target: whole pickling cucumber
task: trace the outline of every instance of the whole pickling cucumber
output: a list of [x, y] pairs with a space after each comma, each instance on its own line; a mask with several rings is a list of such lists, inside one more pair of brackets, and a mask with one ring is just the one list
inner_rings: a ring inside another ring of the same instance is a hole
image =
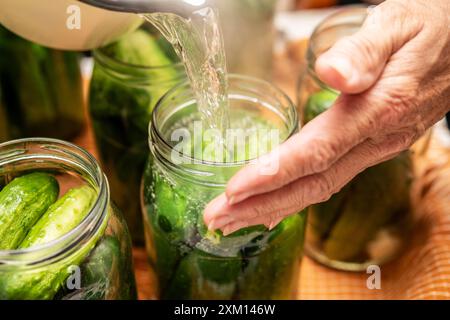
[[306, 212], [302, 212], [284, 219], [270, 234], [266, 248], [259, 254], [246, 257], [246, 266], [242, 273], [239, 284], [239, 299], [245, 300], [258, 298], [259, 299], [273, 300], [293, 299], [296, 293], [296, 276], [295, 271], [301, 261], [306, 222], [307, 217]]
[[216, 300], [225, 300], [232, 299], [241, 270], [242, 260], [240, 257], [230, 258], [216, 257], [205, 253], [199, 250], [195, 249], [180, 260], [167, 286], [161, 291], [162, 299], [201, 300], [205, 299]]
[[27, 248], [42, 244], [47, 243], [56, 239], [67, 233], [73, 229], [82, 221], [89, 211], [96, 198], [96, 194], [95, 190], [88, 186], [84, 186], [79, 188], [71, 189], [47, 210], [47, 211], [32, 228], [24, 240], [20, 245], [20, 248]]
[[[0, 279], [0, 298], [36, 300], [39, 299], [52, 299], [70, 273], [69, 267], [78, 265], [89, 253], [93, 246], [93, 243], [89, 243], [69, 258], [34, 271], [14, 272], [4, 275]], [[62, 236], [70, 231], [78, 225], [88, 213], [94, 202], [96, 197], [96, 191], [88, 186], [84, 186], [79, 188], [70, 190], [66, 194], [50, 207], [42, 217], [33, 227], [20, 245], [20, 248], [26, 248], [35, 246], [50, 242]]]
[[24, 239], [28, 232], [38, 220], [57, 199], [59, 192], [59, 184], [53, 176], [43, 173], [32, 173], [16, 178], [5, 186], [0, 193], [0, 250], [7, 250], [16, 249]]
[[337, 92], [329, 90], [322, 90], [315, 93], [310, 96], [307, 102], [303, 115], [303, 123], [305, 124], [314, 119], [314, 118], [330, 108], [338, 97], [339, 95]]
[[409, 211], [409, 194], [411, 178], [407, 173], [412, 171], [412, 165], [409, 152], [404, 152], [395, 158], [365, 170], [352, 181], [350, 191], [352, 196], [347, 198], [345, 205], [341, 209], [341, 213], [338, 220], [332, 228], [327, 239], [323, 242], [323, 249], [328, 258], [343, 261], [359, 261], [365, 259], [368, 243], [375, 238], [378, 232], [391, 221], [403, 217]]

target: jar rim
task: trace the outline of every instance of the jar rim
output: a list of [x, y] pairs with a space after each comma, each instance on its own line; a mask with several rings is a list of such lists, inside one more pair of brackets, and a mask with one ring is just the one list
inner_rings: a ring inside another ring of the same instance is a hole
[[[299, 126], [298, 115], [295, 105], [286, 93], [277, 86], [264, 80], [249, 76], [236, 74], [228, 74], [228, 79], [230, 80], [251, 82], [251, 83], [268, 86], [287, 102], [287, 107], [292, 114], [292, 119], [290, 119], [289, 128], [286, 138], [282, 142], [282, 143], [288, 139], [297, 132]], [[164, 147], [170, 152], [175, 150], [171, 144], [167, 142], [157, 124], [157, 116], [164, 103], [171, 100], [171, 96], [180, 89], [184, 87], [191, 88], [189, 81], [177, 85], [170, 90], [159, 100], [152, 113], [152, 117], [149, 126], [149, 146], [152, 147], [152, 139], [153, 135], [157, 138], [159, 142], [163, 143]], [[201, 165], [219, 167], [230, 167], [243, 166], [252, 163], [255, 159], [251, 159], [226, 162], [217, 162], [200, 159], [184, 154], [179, 155], [188, 161], [194, 162]]]
[[113, 72], [108, 73], [117, 78], [121, 79], [124, 78], [148, 80], [148, 77], [151, 77], [155, 72], [159, 75], [164, 74], [161, 72], [168, 68], [174, 68], [177, 72], [177, 77], [173, 78], [161, 79], [161, 76], [157, 78], [158, 83], [170, 82], [183, 79], [185, 78], [184, 70], [185, 70], [183, 63], [181, 61], [171, 64], [154, 66], [142, 65], [127, 63], [105, 53], [105, 47], [93, 50], [93, 55], [95, 62], [102, 66], [102, 67]]
[[[314, 65], [316, 60], [318, 56], [316, 50], [315, 52], [314, 44], [320, 37], [324, 33], [335, 27], [348, 25], [349, 26], [353, 26], [357, 25], [362, 26], [368, 14], [368, 10], [372, 7], [362, 4], [357, 4], [355, 5], [350, 5], [333, 13], [329, 15], [320, 22], [314, 29], [309, 41], [307, 56], [308, 63], [307, 68], [315, 74]], [[339, 18], [343, 18], [340, 21]]]
[[111, 62], [111, 64], [115, 64], [132, 68], [140, 69], [145, 70], [158, 70], [163, 69], [169, 67], [178, 66], [182, 66], [184, 69], [184, 64], [180, 61], [169, 64], [163, 65], [157, 65], [153, 66], [147, 65], [134, 64], [125, 62], [109, 55], [104, 52], [106, 47], [102, 47], [94, 50], [93, 51], [94, 54], [99, 56], [107, 61]]
[[[0, 144], [0, 169], [3, 164], [12, 163], [25, 159], [30, 159], [30, 155], [26, 153], [26, 149], [30, 144], [37, 145], [44, 150], [51, 151], [61, 151], [73, 156], [80, 161], [80, 166], [86, 166], [85, 169], [95, 182], [98, 189], [97, 197], [89, 212], [77, 226], [59, 238], [43, 244], [28, 248], [8, 250], [0, 250], [0, 270], [3, 265], [8, 266], [12, 266], [34, 265], [42, 263], [50, 263], [64, 258], [66, 255], [76, 251], [77, 245], [85, 241], [89, 241], [99, 230], [107, 216], [110, 195], [108, 182], [97, 161], [89, 152], [71, 143], [60, 140], [48, 138], [26, 138], [5, 142]], [[44, 157], [54, 159], [64, 159], [60, 152], [58, 156], [47, 154], [38, 159], [42, 161]], [[17, 150], [2, 152], [3, 148], [13, 148], [17, 146]], [[75, 161], [66, 157], [66, 160]], [[56, 248], [56, 252], [52, 251]]]

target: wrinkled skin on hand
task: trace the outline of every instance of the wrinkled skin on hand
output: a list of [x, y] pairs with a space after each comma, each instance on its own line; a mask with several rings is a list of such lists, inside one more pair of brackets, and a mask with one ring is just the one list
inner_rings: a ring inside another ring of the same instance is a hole
[[[273, 229], [284, 217], [300, 211], [309, 205], [326, 201], [364, 169], [394, 157], [411, 146], [428, 128], [441, 119], [450, 108], [450, 1], [446, 0], [388, 0], [371, 10], [362, 28], [358, 33], [342, 39], [316, 60], [315, 70], [321, 80], [342, 93], [333, 106], [305, 126], [301, 131], [268, 155], [264, 161], [249, 165], [236, 174], [228, 184], [226, 192], [211, 202], [205, 209], [204, 220], [210, 229], [221, 229], [226, 235], [245, 227], [261, 224]], [[263, 166], [268, 161], [279, 161], [280, 167], [275, 175], [263, 175]]]

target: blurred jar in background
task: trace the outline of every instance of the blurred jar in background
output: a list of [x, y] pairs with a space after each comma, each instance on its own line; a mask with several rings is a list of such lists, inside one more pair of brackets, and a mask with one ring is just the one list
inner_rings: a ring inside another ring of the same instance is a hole
[[273, 50], [275, 37], [274, 20], [277, 4], [277, 0], [213, 0], [219, 9], [221, 23], [225, 41], [228, 69], [229, 72], [242, 74], [267, 79], [271, 79], [272, 73], [272, 68]]
[[[2, 115], [8, 128], [8, 139], [36, 136], [67, 139], [73, 138], [80, 132], [84, 125], [82, 82], [78, 53], [50, 49], [30, 42], [16, 35], [0, 26], [0, 85], [2, 93], [3, 106]], [[5, 140], [0, 134], [0, 139]], [[6, 127], [0, 130], [6, 131]]]
[[[383, 264], [399, 255], [408, 242], [413, 223], [413, 216], [410, 204], [410, 191], [413, 175], [413, 170], [410, 152], [405, 152], [393, 159], [365, 170], [356, 177], [338, 193], [325, 202], [310, 207], [305, 250], [310, 257], [328, 266], [343, 270], [356, 271], [364, 270], [371, 264]], [[298, 95], [298, 105], [302, 115], [303, 125], [332, 106], [339, 94], [319, 80], [314, 70], [316, 58], [341, 38], [355, 33], [360, 27], [365, 19], [367, 10], [364, 6], [343, 10], [326, 18], [315, 30], [310, 40], [307, 56], [307, 66], [299, 82]], [[341, 129], [345, 130], [344, 122]]]
[[183, 65], [179, 61], [170, 44], [147, 24], [140, 29], [124, 36], [116, 42], [94, 51], [95, 65], [90, 87], [89, 108], [97, 145], [100, 155], [102, 166], [110, 182], [112, 198], [125, 215], [126, 220], [135, 244], [143, 243], [144, 239], [140, 206], [140, 187], [143, 170], [149, 153], [148, 148], [148, 127], [152, 111], [159, 99], [171, 88], [186, 78]]

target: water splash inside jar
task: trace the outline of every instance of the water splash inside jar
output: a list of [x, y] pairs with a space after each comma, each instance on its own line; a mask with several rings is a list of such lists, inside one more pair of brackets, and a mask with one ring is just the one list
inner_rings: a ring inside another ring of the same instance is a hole
[[156, 13], [141, 15], [147, 20], [153, 24], [167, 39], [172, 45], [184, 64], [192, 87], [195, 93], [199, 110], [206, 125], [211, 129], [219, 129], [223, 134], [229, 126], [228, 103], [227, 93], [228, 89], [225, 48], [223, 38], [219, 23], [218, 14], [215, 9], [207, 7], [195, 11], [187, 18], [171, 13]]

